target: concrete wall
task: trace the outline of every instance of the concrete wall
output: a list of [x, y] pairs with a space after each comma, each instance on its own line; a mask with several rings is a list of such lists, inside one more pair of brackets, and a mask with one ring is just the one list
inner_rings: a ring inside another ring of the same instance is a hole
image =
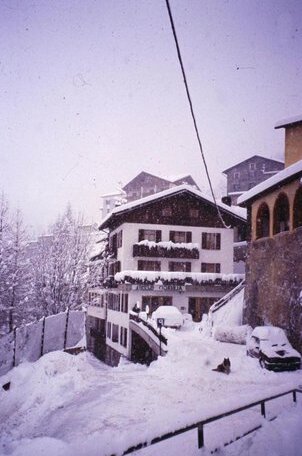
[[289, 339], [295, 348], [302, 352], [302, 263], [301, 259], [302, 245], [302, 226], [291, 232], [280, 233], [271, 238], [264, 238], [251, 243], [248, 250], [248, 258], [246, 266], [245, 308], [243, 318], [245, 323], [255, 326], [268, 324], [278, 326], [286, 330]]

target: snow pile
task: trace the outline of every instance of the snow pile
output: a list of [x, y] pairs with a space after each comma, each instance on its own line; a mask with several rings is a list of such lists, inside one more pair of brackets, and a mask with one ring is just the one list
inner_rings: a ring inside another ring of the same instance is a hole
[[252, 329], [249, 325], [243, 325], [241, 326], [216, 326], [213, 331], [213, 336], [215, 340], [222, 342], [226, 342], [240, 344], [246, 344], [246, 338], [250, 333]]
[[210, 312], [209, 317], [214, 327], [215, 326], [238, 326], [242, 325], [242, 318], [244, 302], [244, 287], [238, 293], [223, 306], [218, 309], [218, 310], [214, 312]]
[[[247, 357], [243, 346], [218, 342], [212, 339], [203, 338], [198, 330], [176, 331], [167, 329], [165, 333], [169, 338], [169, 350], [166, 356], [152, 363], [149, 367], [122, 362], [118, 368], [110, 368], [86, 353], [74, 356], [61, 352], [49, 353], [34, 363], [23, 363], [0, 378], [0, 453], [6, 456], [87, 456], [102, 456], [121, 453], [131, 446], [232, 409], [290, 389], [302, 383], [301, 371], [276, 373], [261, 369], [257, 360]], [[247, 424], [265, 424], [265, 434], [257, 441], [257, 434], [248, 436], [248, 446], [241, 440], [242, 450], [235, 453], [244, 456], [273, 454], [277, 456], [298, 456], [301, 443], [301, 398], [298, 394], [298, 407], [291, 409], [293, 399], [289, 396], [275, 406], [273, 411], [292, 410], [290, 414], [284, 415], [280, 421], [283, 430], [277, 438], [278, 444], [273, 441], [279, 425], [276, 419], [272, 424], [261, 419], [260, 407], [249, 412]], [[195, 456], [200, 453], [197, 448], [197, 431], [196, 430], [141, 451], [136, 455]], [[221, 420], [213, 424], [213, 430], [205, 426], [205, 454], [209, 455], [211, 450], [243, 431], [243, 414], [233, 418], [231, 427]], [[212, 371], [225, 357], [229, 357], [231, 361], [231, 372], [228, 376]], [[4, 391], [1, 386], [11, 381], [10, 391]], [[230, 445], [222, 454], [232, 454]], [[275, 453], [268, 451], [268, 444], [274, 449]], [[249, 446], [256, 450], [249, 454]]]

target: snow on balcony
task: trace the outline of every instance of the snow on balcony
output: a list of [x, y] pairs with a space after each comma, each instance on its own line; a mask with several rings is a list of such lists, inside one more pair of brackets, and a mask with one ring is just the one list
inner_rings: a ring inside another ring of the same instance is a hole
[[170, 282], [174, 283], [193, 284], [216, 283], [238, 283], [246, 278], [244, 274], [233, 274], [211, 273], [178, 272], [174, 271], [173, 272], [163, 271], [146, 271], [126, 270], [115, 274], [115, 281], [123, 283], [155, 283], [160, 284]]
[[159, 257], [174, 258], [195, 259], [199, 259], [199, 244], [195, 243], [175, 243], [171, 241], [165, 242], [158, 242], [143, 240], [133, 245], [133, 257]]

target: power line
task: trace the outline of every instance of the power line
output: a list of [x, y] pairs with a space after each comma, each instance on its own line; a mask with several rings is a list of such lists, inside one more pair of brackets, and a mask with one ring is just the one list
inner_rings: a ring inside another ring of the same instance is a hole
[[225, 223], [222, 216], [218, 205], [217, 204], [212, 184], [207, 165], [205, 158], [201, 141], [197, 125], [190, 93], [183, 63], [177, 36], [175, 27], [170, 6], [169, 1], [170, 0], [166, 0], [166, 4], [173, 34], [177, 52], [177, 54], [181, 69], [186, 92], [189, 103], [191, 115], [193, 120], [194, 127], [197, 138], [198, 143], [206, 173], [206, 174], [213, 199], [218, 215], [222, 223], [225, 228], [229, 228]]

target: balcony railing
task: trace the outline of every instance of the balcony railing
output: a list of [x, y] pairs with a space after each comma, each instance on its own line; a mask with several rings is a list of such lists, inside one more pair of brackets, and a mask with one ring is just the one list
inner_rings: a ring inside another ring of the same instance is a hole
[[197, 244], [191, 244], [167, 242], [161, 242], [157, 243], [148, 241], [145, 243], [138, 243], [133, 245], [133, 257], [152, 257], [156, 258], [159, 257], [170, 258], [193, 259], [199, 259], [199, 250]]

